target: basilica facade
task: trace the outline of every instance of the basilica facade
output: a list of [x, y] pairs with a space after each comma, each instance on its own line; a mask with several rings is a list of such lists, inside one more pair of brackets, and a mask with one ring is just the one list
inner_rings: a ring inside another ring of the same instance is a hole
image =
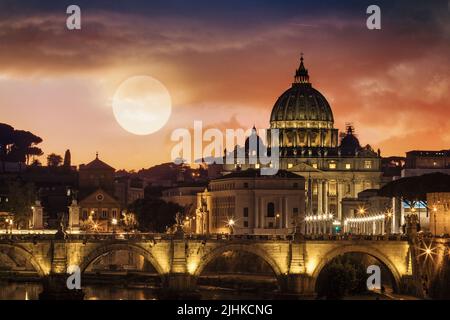
[[[345, 198], [357, 198], [359, 192], [369, 189], [378, 189], [381, 184], [381, 162], [380, 151], [375, 152], [369, 145], [362, 146], [355, 134], [353, 126], [347, 125], [345, 132], [339, 134], [338, 129], [334, 127], [334, 116], [330, 105], [324, 95], [312, 86], [308, 71], [301, 56], [300, 64], [294, 75], [294, 83], [276, 101], [272, 109], [270, 120], [270, 129], [278, 129], [278, 139], [273, 139], [268, 132], [267, 141], [269, 154], [276, 142], [279, 150], [279, 169], [290, 171], [305, 178], [305, 211], [307, 216], [330, 214], [338, 221], [342, 222], [349, 213], [343, 213], [341, 201]], [[224, 173], [251, 168], [259, 168], [264, 165], [250, 162], [240, 158], [234, 165], [223, 165]], [[258, 150], [246, 150], [244, 154], [259, 153], [261, 148], [258, 144]], [[257, 133], [255, 127], [251, 135]]]

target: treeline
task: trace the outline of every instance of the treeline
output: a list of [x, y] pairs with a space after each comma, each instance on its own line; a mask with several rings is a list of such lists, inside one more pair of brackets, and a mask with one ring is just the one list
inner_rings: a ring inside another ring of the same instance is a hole
[[37, 145], [43, 141], [41, 138], [28, 131], [14, 129], [12, 126], [4, 123], [0, 123], [0, 161], [5, 162], [20, 162], [29, 164], [30, 158], [34, 156], [39, 156], [43, 155], [43, 152]]

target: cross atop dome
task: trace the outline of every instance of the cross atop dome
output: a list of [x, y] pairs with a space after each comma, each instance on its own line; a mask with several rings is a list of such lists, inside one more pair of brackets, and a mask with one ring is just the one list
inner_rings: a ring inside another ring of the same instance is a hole
[[295, 74], [294, 83], [310, 83], [309, 81], [309, 77], [308, 70], [305, 68], [304, 63], [303, 52], [301, 52], [300, 63], [300, 65]]

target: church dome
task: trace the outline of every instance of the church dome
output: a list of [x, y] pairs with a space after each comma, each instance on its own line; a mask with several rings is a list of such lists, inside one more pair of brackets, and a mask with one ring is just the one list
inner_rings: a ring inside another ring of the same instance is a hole
[[259, 155], [261, 150], [261, 152], [265, 152], [265, 147], [264, 143], [257, 133], [256, 127], [254, 125], [253, 127], [250, 136], [247, 137], [245, 141], [245, 151], [246, 155]]
[[299, 67], [296, 71], [295, 80], [291, 87], [282, 94], [277, 100], [272, 110], [270, 121], [273, 128], [298, 127], [307, 127], [332, 128], [334, 120], [331, 108], [325, 97], [317, 90], [313, 88], [309, 80], [308, 70], [304, 67], [303, 58], [301, 56], [301, 62]]
[[354, 130], [352, 126], [348, 124], [347, 128], [347, 132], [343, 138], [342, 139], [339, 148], [341, 152], [342, 155], [354, 155], [362, 149], [358, 139], [354, 134]]

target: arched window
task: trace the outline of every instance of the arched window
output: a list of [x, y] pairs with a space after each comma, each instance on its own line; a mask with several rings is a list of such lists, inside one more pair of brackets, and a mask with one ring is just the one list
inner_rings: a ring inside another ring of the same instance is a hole
[[273, 202], [269, 202], [267, 205], [267, 217], [275, 217], [275, 206]]

